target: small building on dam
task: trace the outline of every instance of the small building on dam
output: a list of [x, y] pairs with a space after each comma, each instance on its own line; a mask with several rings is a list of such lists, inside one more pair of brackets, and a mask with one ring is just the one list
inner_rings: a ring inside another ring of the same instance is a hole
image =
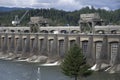
[[[30, 61], [34, 61], [37, 59], [42, 63], [53, 63], [57, 61], [59, 61], [63, 58], [64, 58], [65, 53], [76, 43], [77, 44], [81, 47], [83, 53], [86, 57], [87, 61], [91, 64], [93, 70], [99, 70], [107, 66], [108, 67], [110, 67], [105, 70], [108, 71], [113, 72], [120, 71], [119, 66], [120, 62], [120, 25], [105, 25], [105, 21], [100, 18], [99, 14], [95, 13], [90, 13], [92, 14], [82, 14], [80, 15], [79, 26], [42, 26], [36, 25], [38, 26], [33, 26], [34, 22], [34, 20], [31, 27], [31, 25], [28, 27], [0, 27], [0, 50], [1, 54], [0, 56], [8, 58], [11, 57], [21, 59], [25, 59]], [[37, 28], [37, 32], [35, 33], [32, 32], [31, 28]], [[39, 55], [39, 60], [38, 58]]]

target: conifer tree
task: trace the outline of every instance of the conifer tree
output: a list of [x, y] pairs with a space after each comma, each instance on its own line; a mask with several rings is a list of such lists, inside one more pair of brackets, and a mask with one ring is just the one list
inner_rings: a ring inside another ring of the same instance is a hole
[[83, 55], [81, 50], [77, 44], [74, 45], [74, 46], [70, 48], [70, 49], [66, 55], [62, 63], [61, 64], [61, 68], [63, 73], [67, 76], [75, 78], [75, 80], [79, 79], [77, 78], [80, 77], [81, 77], [89, 75], [89, 74], [92, 72], [88, 70], [89, 66], [87, 65], [85, 57]]

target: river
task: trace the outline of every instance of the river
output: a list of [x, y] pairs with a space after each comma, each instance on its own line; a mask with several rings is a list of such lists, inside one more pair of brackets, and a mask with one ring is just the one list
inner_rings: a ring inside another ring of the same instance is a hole
[[[62, 74], [60, 68], [55, 66], [48, 67], [47, 65], [47, 67], [43, 66], [39, 66], [39, 64], [31, 63], [24, 62], [20, 62], [8, 61], [0, 60], [0, 80], [74, 80]], [[86, 78], [83, 78], [83, 80], [120, 80], [120, 75], [119, 73], [115, 74], [110, 74], [103, 72], [94, 72], [92, 75]]]

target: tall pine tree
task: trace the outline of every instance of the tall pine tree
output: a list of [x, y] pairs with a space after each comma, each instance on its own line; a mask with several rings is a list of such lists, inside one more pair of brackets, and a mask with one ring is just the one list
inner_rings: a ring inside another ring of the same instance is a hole
[[90, 74], [88, 73], [90, 73], [92, 72], [88, 70], [89, 66], [86, 64], [86, 60], [82, 53], [82, 51], [76, 43], [71, 49], [70, 47], [70, 49], [66, 55], [62, 63], [61, 64], [61, 68], [63, 73], [68, 76], [71, 77], [75, 78], [75, 80], [79, 79], [77, 78], [80, 77], [85, 76]]

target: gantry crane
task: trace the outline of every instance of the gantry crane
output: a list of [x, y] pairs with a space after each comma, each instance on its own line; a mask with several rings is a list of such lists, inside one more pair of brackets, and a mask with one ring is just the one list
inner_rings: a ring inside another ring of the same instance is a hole
[[19, 20], [18, 15], [16, 15], [14, 20], [12, 21], [12, 25], [16, 26], [20, 24], [22, 20], [26, 15], [29, 11], [28, 9]]

